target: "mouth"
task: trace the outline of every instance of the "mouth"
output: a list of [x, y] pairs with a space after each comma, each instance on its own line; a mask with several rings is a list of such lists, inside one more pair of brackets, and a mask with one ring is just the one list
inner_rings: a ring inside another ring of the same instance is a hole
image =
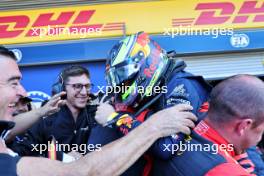
[[10, 103], [8, 106], [9, 111], [8, 109], [8, 115], [13, 115], [13, 113], [14, 113], [16, 109], [16, 104], [18, 103]]
[[16, 104], [17, 103], [11, 103], [7, 106], [10, 108], [15, 108]]
[[88, 99], [88, 97], [78, 97], [76, 98], [80, 101], [87, 101]]
[[15, 100], [12, 101], [8, 103], [10, 104], [6, 104], [5, 107], [1, 113], [2, 118], [6, 120], [11, 120], [12, 122], [13, 118], [13, 115], [16, 110], [16, 107], [18, 100], [17, 101]]

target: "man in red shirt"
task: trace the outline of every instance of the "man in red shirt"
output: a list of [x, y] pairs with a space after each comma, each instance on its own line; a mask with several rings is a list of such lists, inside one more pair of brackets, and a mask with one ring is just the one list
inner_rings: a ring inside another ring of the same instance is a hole
[[207, 117], [197, 125], [191, 137], [191, 139], [182, 144], [188, 146], [179, 151], [175, 157], [168, 161], [157, 161], [154, 171], [154, 175], [173, 176], [173, 175], [200, 176], [244, 176], [255, 175], [253, 172], [254, 166], [250, 160], [248, 160], [245, 150], [250, 147], [256, 145], [261, 139], [264, 129], [264, 110], [263, 106], [264, 102], [264, 83], [259, 79], [253, 76], [247, 75], [237, 75], [226, 80], [220, 83], [212, 90], [209, 102], [210, 106]]

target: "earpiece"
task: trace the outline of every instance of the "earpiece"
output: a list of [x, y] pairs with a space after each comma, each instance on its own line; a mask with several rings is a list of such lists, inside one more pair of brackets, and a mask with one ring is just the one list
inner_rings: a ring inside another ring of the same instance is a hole
[[[64, 71], [62, 71], [59, 75], [56, 82], [52, 85], [52, 95], [58, 94], [59, 93], [63, 91], [65, 91], [64, 81], [63, 74]], [[61, 97], [62, 99], [66, 99], [66, 95]]]

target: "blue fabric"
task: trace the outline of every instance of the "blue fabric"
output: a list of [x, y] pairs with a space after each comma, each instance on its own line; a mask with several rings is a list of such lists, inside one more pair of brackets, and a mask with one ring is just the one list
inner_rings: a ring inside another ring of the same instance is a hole
[[255, 167], [255, 174], [258, 176], [264, 176], [264, 163], [261, 157], [261, 153], [262, 154], [255, 146], [253, 147], [252, 147], [248, 149], [247, 150], [248, 156], [253, 163], [254, 163]]
[[[175, 74], [171, 76], [167, 83], [167, 93], [162, 96], [154, 104], [149, 107], [150, 111], [147, 113], [146, 118], [152, 116], [150, 115], [158, 111], [172, 106], [178, 104], [182, 103], [189, 104], [193, 106], [193, 112], [202, 119], [203, 115], [198, 112], [202, 104], [207, 101], [211, 87], [204, 81], [202, 77], [192, 75], [192, 74], [182, 71], [180, 71]], [[179, 134], [180, 138], [169, 137], [161, 138], [155, 142], [147, 153], [149, 153], [153, 156], [163, 160], [171, 159], [173, 153], [169, 151], [164, 151], [165, 145], [172, 144], [176, 144], [183, 140], [184, 136], [181, 134]], [[119, 137], [125, 135], [120, 131], [116, 130], [116, 128], [109, 129], [109, 127], [105, 127], [100, 129], [100, 127], [97, 127], [92, 130], [96, 130], [97, 132], [94, 131], [90, 136], [88, 143], [97, 143], [106, 144], [115, 139]], [[121, 175], [129, 175], [133, 176], [137, 175], [141, 175], [145, 164], [142, 156], [138, 161], [123, 174]], [[132, 124], [130, 128], [122, 124], [122, 128], [128, 131], [132, 130], [142, 123], [136, 120]], [[133, 114], [130, 115], [133, 116]]]
[[[202, 77], [193, 75], [189, 73], [184, 71], [180, 71], [170, 79], [167, 85], [167, 93], [159, 101], [157, 106], [157, 103], [147, 115], [148, 117], [155, 112], [175, 105], [184, 103], [185, 104], [190, 104], [193, 108], [193, 113], [198, 116], [199, 120], [202, 120], [206, 113], [199, 112], [200, 107], [204, 102], [208, 101], [209, 94], [211, 87], [204, 81]], [[165, 150], [166, 146], [173, 146], [173, 144], [177, 144], [186, 137], [182, 134], [178, 134], [170, 137], [165, 137], [158, 140], [153, 144], [150, 150], [156, 157], [166, 160], [171, 158], [173, 156], [171, 152], [167, 150]], [[132, 128], [126, 128], [130, 131], [142, 123], [136, 121], [132, 124]]]
[[[198, 116], [200, 122], [205, 115], [199, 112], [201, 105], [208, 100], [210, 89], [201, 77], [195, 76], [187, 72], [182, 71], [178, 73], [169, 81], [168, 86], [168, 92], [165, 96], [165, 107], [162, 108], [167, 108], [181, 103], [190, 104], [193, 108], [193, 113]], [[182, 134], [177, 134], [177, 136], [172, 137], [168, 137], [162, 138], [155, 142], [151, 149], [152, 153], [154, 153], [156, 157], [163, 159], [170, 159], [172, 156], [172, 152], [165, 150], [166, 146], [174, 146], [171, 144], [177, 144], [184, 139], [185, 136]]]
[[[8, 144], [8, 145], [13, 151], [17, 153], [21, 156], [46, 156], [47, 152], [41, 153], [38, 151], [33, 150], [33, 145], [42, 144], [47, 144], [51, 136], [54, 136], [58, 143], [59, 144], [72, 144], [76, 145], [86, 144], [91, 130], [96, 124], [94, 117], [96, 110], [96, 106], [90, 105], [92, 106], [87, 106], [87, 110], [82, 110], [78, 117], [76, 123], [69, 109], [66, 105], [61, 107], [60, 111], [45, 118], [42, 118], [29, 129], [26, 133], [22, 140], [19, 141], [17, 140], [12, 143]], [[61, 152], [65, 152], [66, 153], [72, 151], [70, 150], [68, 151], [66, 146], [67, 151], [59, 151], [60, 154], [58, 158], [60, 160], [62, 156]]]
[[[210, 152], [207, 147], [207, 150], [195, 151], [187, 150], [183, 150], [183, 152], [176, 152], [175, 157], [169, 160], [162, 160], [157, 158], [154, 163], [153, 169], [152, 172], [152, 176], [203, 176], [207, 173], [213, 168], [221, 164], [226, 163], [226, 159], [222, 156], [219, 154], [215, 154], [212, 152], [212, 148], [211, 148]], [[210, 146], [212, 147], [213, 143], [210, 141], [193, 132], [191, 136], [193, 138], [189, 141], [188, 145], [195, 145]]]
[[7, 154], [1, 153], [0, 154], [0, 175], [5, 176], [17, 176], [17, 166], [16, 166], [20, 158], [21, 157], [13, 157]]

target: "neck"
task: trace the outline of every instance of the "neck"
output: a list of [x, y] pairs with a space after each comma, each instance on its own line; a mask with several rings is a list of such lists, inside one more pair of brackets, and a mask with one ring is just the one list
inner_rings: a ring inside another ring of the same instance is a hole
[[240, 146], [241, 146], [238, 139], [237, 139], [238, 137], [232, 134], [236, 134], [235, 133], [233, 130], [232, 123], [231, 125], [227, 124], [220, 125], [213, 122], [208, 118], [205, 119], [206, 123], [207, 123], [225, 139], [228, 143], [228, 144], [232, 144], [234, 148], [235, 154], [238, 155], [244, 153], [244, 149], [243, 151]]
[[73, 106], [67, 102], [68, 103], [66, 103], [68, 107], [71, 112], [74, 119], [74, 121], [76, 121], [78, 116], [80, 112], [80, 109], [77, 108]]

